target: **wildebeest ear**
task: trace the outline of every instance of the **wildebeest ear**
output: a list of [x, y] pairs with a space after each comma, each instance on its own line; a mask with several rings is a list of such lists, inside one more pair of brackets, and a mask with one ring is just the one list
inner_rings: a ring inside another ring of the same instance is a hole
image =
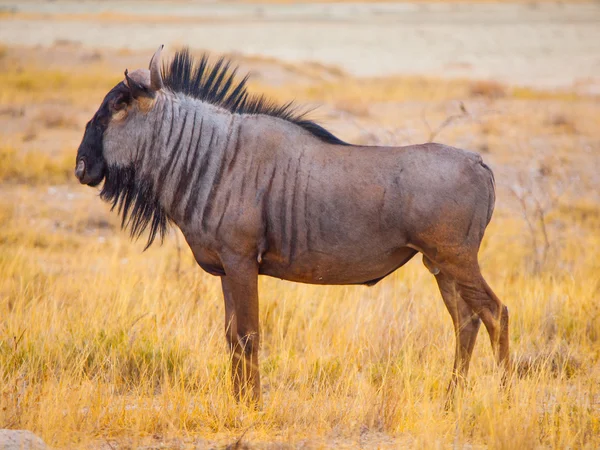
[[152, 98], [154, 95], [154, 93], [144, 86], [129, 77], [129, 73], [127, 69], [125, 71], [125, 77], [130, 91], [133, 98], [138, 99], [144, 97], [148, 97]]
[[154, 54], [151, 60], [149, 65], [150, 75], [150, 87], [153, 91], [157, 91], [163, 88], [164, 86], [160, 68], [161, 56], [161, 52], [165, 45], [161, 45]]

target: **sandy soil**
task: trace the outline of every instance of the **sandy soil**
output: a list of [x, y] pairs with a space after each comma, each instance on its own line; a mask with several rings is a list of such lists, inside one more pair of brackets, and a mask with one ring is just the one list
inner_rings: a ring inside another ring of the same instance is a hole
[[89, 48], [155, 49], [161, 42], [171, 47], [184, 45], [221, 52], [238, 52], [249, 55], [264, 55], [291, 62], [312, 61], [337, 66], [357, 76], [408, 74], [497, 79], [504, 82], [549, 87], [574, 87], [587, 92], [600, 92], [600, 4], [395, 4], [387, 3], [266, 5], [218, 3], [214, 4], [153, 2], [148, 4], [133, 1], [73, 2], [0, 1], [0, 42], [6, 45], [51, 46], [58, 41], [78, 42]]

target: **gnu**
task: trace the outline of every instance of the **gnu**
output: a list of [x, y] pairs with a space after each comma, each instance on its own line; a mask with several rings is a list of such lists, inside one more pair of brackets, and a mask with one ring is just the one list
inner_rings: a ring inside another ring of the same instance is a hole
[[176, 53], [172, 62], [161, 69], [160, 48], [152, 57], [149, 68], [131, 72], [108, 93], [87, 127], [77, 154], [75, 174], [82, 184], [96, 186], [104, 181], [100, 196], [122, 215], [122, 227], [128, 227], [135, 238], [149, 227], [148, 246], [172, 224], [179, 226], [201, 268], [221, 278], [225, 307], [225, 334], [231, 353], [233, 385], [237, 397], [260, 403], [258, 275], [266, 275], [292, 281], [317, 284], [375, 284], [421, 252], [425, 266], [435, 275], [442, 298], [453, 320], [456, 337], [455, 361], [449, 388], [450, 395], [465, 378], [481, 320], [488, 331], [498, 364], [509, 369], [508, 311], [484, 280], [478, 264], [478, 250], [495, 205], [494, 175], [477, 154], [435, 143], [402, 147], [376, 147], [349, 145], [295, 111], [290, 104], [280, 106], [246, 92], [247, 77], [236, 83], [235, 72], [223, 58], [211, 66], [205, 56], [196, 61], [187, 50]]

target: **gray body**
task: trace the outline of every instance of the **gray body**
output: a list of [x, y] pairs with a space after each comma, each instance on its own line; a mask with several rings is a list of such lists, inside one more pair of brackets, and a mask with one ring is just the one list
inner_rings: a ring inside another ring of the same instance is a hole
[[455, 324], [457, 343], [451, 390], [465, 376], [481, 318], [487, 328], [498, 360], [508, 368], [508, 311], [487, 285], [478, 268], [477, 253], [486, 227], [491, 218], [495, 200], [493, 175], [478, 154], [438, 144], [429, 144], [400, 147], [365, 147], [328, 143], [291, 121], [262, 114], [240, 114], [164, 88], [159, 71], [152, 69], [136, 71], [126, 78], [129, 85], [148, 86], [152, 96], [134, 95], [130, 105], [113, 113], [103, 137], [103, 157], [110, 166], [135, 165], [137, 176], [150, 182], [164, 212], [182, 231], [200, 267], [222, 279], [225, 302], [226, 333], [233, 357], [233, 378], [236, 394], [258, 400], [260, 396], [258, 365], [258, 308], [257, 275], [262, 274], [287, 280], [315, 284], [373, 284], [410, 260], [419, 251], [427, 268], [436, 276], [442, 296]]
[[[428, 144], [403, 147], [365, 147], [328, 144], [293, 124], [277, 118], [231, 114], [194, 99], [176, 100], [177, 95], [166, 94], [156, 99], [157, 125], [147, 116], [139, 129], [142, 166], [155, 181], [164, 209], [182, 231], [199, 264], [213, 274], [224, 275], [221, 252], [242, 251], [260, 261], [259, 273], [293, 281], [320, 284], [366, 284], [381, 278], [397, 269], [421, 248], [435, 248], [440, 244], [463, 245], [468, 239], [479, 244], [493, 208], [494, 194], [492, 175], [477, 154], [438, 144]], [[172, 165], [169, 175], [160, 186], [159, 175], [178, 150], [182, 153]], [[159, 129], [154, 148], [143, 147], [144, 137], [154, 129]], [[171, 114], [175, 117], [169, 142], [167, 127], [159, 123], [169, 123]], [[446, 229], [441, 243], [435, 241], [440, 227]], [[190, 180], [183, 194], [178, 187], [181, 180]], [[191, 215], [185, 210], [193, 200], [194, 204]], [[193, 167], [193, 158], [201, 160]], [[455, 232], [448, 236], [448, 227]]]

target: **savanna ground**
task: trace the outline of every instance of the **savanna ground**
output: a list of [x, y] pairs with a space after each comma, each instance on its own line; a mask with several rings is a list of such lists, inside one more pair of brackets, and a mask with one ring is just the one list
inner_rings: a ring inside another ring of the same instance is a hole
[[[534, 77], [506, 84], [463, 77], [446, 78], [443, 73], [357, 77], [337, 67], [319, 63], [286, 62], [270, 57], [232, 55], [243, 71], [253, 70], [252, 89], [283, 101], [296, 98], [300, 104], [321, 105], [312, 115], [348, 141], [366, 144], [408, 144], [434, 140], [480, 152], [497, 175], [498, 203], [480, 253], [484, 276], [511, 310], [511, 352], [516, 366], [509, 396], [500, 389], [487, 335], [482, 327], [473, 360], [469, 386], [449, 413], [443, 409], [454, 349], [453, 327], [431, 276], [418, 258], [374, 287], [319, 287], [260, 279], [264, 407], [259, 412], [236, 404], [229, 394], [229, 364], [223, 331], [223, 310], [219, 280], [200, 271], [178, 232], [172, 231], [163, 244], [142, 253], [143, 242], [130, 242], [114, 213], [98, 199], [96, 190], [80, 186], [72, 176], [75, 154], [85, 125], [106, 92], [121, 79], [124, 68], [145, 67], [155, 45], [145, 51], [94, 47], [62, 38], [42, 46], [3, 45], [0, 54], [0, 428], [30, 429], [58, 448], [217, 447], [236, 444], [257, 447], [473, 448], [600, 447], [600, 174], [600, 102], [591, 80], [539, 88]], [[9, 15], [0, 18], [1, 29], [23, 19]], [[30, 17], [44, 33], [44, 22], [58, 19]], [[104, 16], [105, 23], [122, 23], [117, 16]]]

